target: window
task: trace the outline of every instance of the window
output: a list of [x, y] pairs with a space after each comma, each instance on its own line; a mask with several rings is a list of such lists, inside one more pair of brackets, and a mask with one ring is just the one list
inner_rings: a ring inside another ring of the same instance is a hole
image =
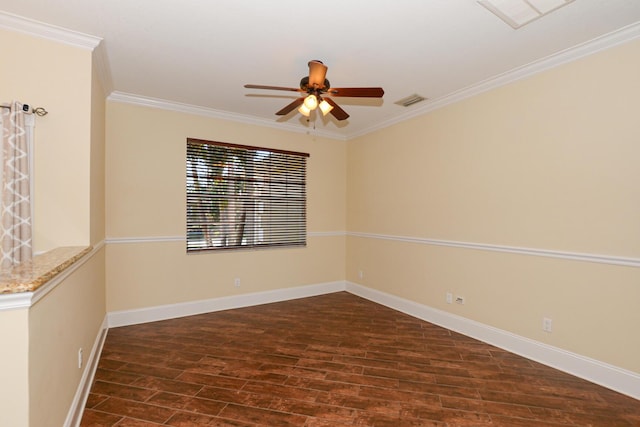
[[187, 251], [272, 247], [277, 246], [306, 246], [306, 160], [309, 154], [200, 140], [189, 138], [187, 142], [186, 173], [187, 205]]

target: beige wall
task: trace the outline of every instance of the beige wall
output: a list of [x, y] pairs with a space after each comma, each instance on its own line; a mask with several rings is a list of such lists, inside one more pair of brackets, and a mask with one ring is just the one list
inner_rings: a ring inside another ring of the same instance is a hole
[[15, 32], [0, 30], [0, 52], [4, 58], [10, 58], [13, 65], [0, 67], [1, 96], [0, 103], [15, 100], [46, 108], [50, 114], [36, 119], [35, 143], [34, 248], [37, 253], [61, 246], [89, 244], [89, 174], [90, 132], [92, 61], [91, 51]]
[[[46, 108], [50, 115], [36, 118], [35, 145], [34, 248], [37, 253], [63, 246], [92, 244], [100, 247], [104, 238], [104, 95], [92, 63], [92, 51], [20, 33], [0, 30], [0, 56], [12, 59], [0, 68], [0, 102], [19, 101]], [[77, 368], [77, 351], [82, 347], [87, 360], [106, 314], [105, 303], [105, 252], [104, 248], [30, 308], [0, 312], [0, 367], [0, 426], [60, 426], [64, 422], [84, 369]]]
[[23, 308], [18, 310], [0, 311], [0, 340], [2, 347], [0, 354], [0, 426], [29, 427], [29, 388], [28, 377], [29, 373], [28, 360], [29, 341], [28, 332], [28, 310]]
[[[115, 102], [107, 102], [106, 183], [107, 205], [107, 311], [126, 310], [298, 286], [343, 280], [345, 268], [345, 220], [346, 144], [342, 142], [199, 116]], [[308, 231], [310, 235], [307, 248], [187, 254], [184, 239], [186, 227], [185, 157], [187, 137], [311, 153], [308, 162]], [[235, 277], [242, 279], [240, 289], [233, 286]]]
[[101, 77], [98, 71], [97, 54], [94, 53], [92, 69], [91, 102], [91, 139], [89, 163], [90, 167], [89, 176], [89, 202], [88, 204], [90, 212], [89, 225], [89, 243], [94, 246], [104, 241], [105, 235], [105, 130], [106, 111], [105, 91], [102, 85]]
[[[76, 365], [78, 347], [89, 353], [105, 311], [124, 310], [341, 280], [356, 282], [640, 373], [640, 343], [634, 338], [640, 315], [635, 303], [640, 299], [638, 268], [380, 239], [377, 234], [639, 258], [638, 238], [640, 213], [637, 108], [640, 91], [640, 43], [629, 43], [346, 143], [210, 118], [112, 102], [105, 109], [89, 51], [0, 29], [0, 54], [12, 56], [22, 67], [0, 67], [1, 95], [48, 108], [50, 115], [36, 122], [36, 249], [41, 251], [64, 245], [99, 244], [106, 232], [110, 243], [30, 310], [0, 311], [0, 338], [9, 350], [3, 350], [0, 372], [0, 424], [19, 426], [59, 425], [81, 374]], [[191, 137], [309, 152], [308, 207], [309, 244], [307, 248], [186, 255], [182, 238], [185, 233], [185, 139]], [[467, 297], [465, 306], [444, 304], [447, 290]], [[554, 317], [554, 333], [540, 331], [542, 316]], [[340, 235], [344, 230], [373, 234], [370, 238]], [[241, 288], [233, 288], [234, 277], [241, 277]], [[51, 425], [43, 415], [52, 413]]]
[[[104, 249], [102, 249], [30, 309], [29, 320], [29, 386], [30, 426], [45, 427], [58, 427], [63, 425], [97, 336], [99, 335], [105, 317], [104, 268]], [[83, 368], [78, 367], [78, 350], [83, 349]]]
[[[113, 102], [107, 104], [107, 303], [108, 311], [126, 310], [345, 279], [640, 373], [640, 348], [627, 340], [640, 318], [633, 302], [638, 300], [638, 268], [485, 250], [428, 245], [423, 240], [431, 239], [559, 252], [638, 258], [640, 199], [637, 192], [639, 147], [634, 104], [639, 97], [640, 43], [631, 43], [576, 61], [346, 143], [174, 112]], [[184, 248], [184, 149], [186, 137], [190, 137], [311, 152], [309, 172], [309, 248], [186, 255]], [[347, 238], [346, 255], [341, 235], [324, 236], [313, 233], [346, 230], [372, 236]], [[465, 306], [445, 304], [446, 291], [466, 297]], [[541, 331], [542, 317], [552, 317], [555, 329], [551, 334]], [[242, 288], [233, 288], [234, 277], [241, 277]], [[397, 236], [396, 241], [381, 239], [382, 235]]]
[[[638, 102], [640, 96], [640, 42], [633, 42], [562, 66], [441, 109], [348, 143], [348, 231], [369, 234], [369, 237], [348, 237], [346, 279], [640, 373], [640, 340], [632, 340], [640, 321], [640, 272], [639, 268], [425, 244], [428, 239], [621, 257], [640, 258], [640, 189]], [[446, 291], [466, 297], [466, 305], [445, 304]], [[552, 317], [555, 326], [552, 334], [541, 332], [542, 317]], [[394, 241], [380, 239], [380, 234], [399, 237]], [[418, 239], [421, 243], [402, 241], [401, 237]]]

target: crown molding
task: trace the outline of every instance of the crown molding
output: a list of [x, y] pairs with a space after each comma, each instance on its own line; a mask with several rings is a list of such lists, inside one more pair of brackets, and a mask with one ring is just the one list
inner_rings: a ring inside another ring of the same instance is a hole
[[246, 124], [272, 128], [297, 133], [305, 134], [339, 140], [346, 140], [346, 138], [342, 135], [317, 129], [312, 129], [265, 119], [252, 116], [188, 104], [181, 103], [155, 98], [128, 93], [113, 91], [107, 98], [108, 101], [124, 103], [140, 106], [155, 108], [176, 112], [203, 116], [211, 118], [219, 119], [238, 122]]
[[102, 39], [98, 37], [70, 30], [60, 27], [44, 23], [9, 13], [0, 11], [0, 28], [19, 32], [47, 39], [53, 41], [89, 50], [93, 50], [101, 43]]
[[362, 136], [425, 114], [474, 96], [526, 78], [542, 72], [559, 66], [640, 38], [640, 21], [623, 28], [570, 48], [563, 50], [541, 59], [477, 83], [442, 97], [427, 101], [422, 105], [406, 113], [381, 122], [360, 132], [347, 135], [347, 140]]
[[96, 68], [98, 78], [102, 84], [104, 95], [106, 96], [111, 92], [113, 87], [110, 70], [109, 62], [101, 38], [55, 26], [5, 12], [0, 11], [0, 28], [42, 38], [71, 46], [93, 51], [93, 64]]
[[357, 132], [344, 135], [317, 129], [312, 130], [308, 128], [264, 119], [246, 115], [158, 99], [120, 92], [112, 92], [108, 100], [161, 109], [239, 122], [254, 125], [268, 127], [298, 133], [304, 133], [338, 140], [347, 141], [417, 117], [477, 95], [523, 79], [559, 66], [599, 52], [640, 38], [640, 23], [636, 23], [602, 36], [509, 71], [439, 98], [429, 101], [424, 105], [409, 112], [381, 122], [376, 125]]
[[[345, 135], [334, 132], [289, 124], [246, 115], [127, 93], [112, 90], [113, 86], [110, 75], [108, 58], [103, 47], [96, 51], [96, 66], [108, 100], [142, 106], [168, 110], [243, 123], [332, 139], [346, 141], [380, 130], [491, 90], [593, 54], [640, 38], [640, 21], [594, 39], [485, 80], [442, 97], [428, 101], [423, 105], [406, 113], [378, 123], [359, 132], [349, 133]], [[70, 30], [0, 11], [0, 28], [24, 33], [85, 49], [94, 50], [101, 45], [101, 38]]]

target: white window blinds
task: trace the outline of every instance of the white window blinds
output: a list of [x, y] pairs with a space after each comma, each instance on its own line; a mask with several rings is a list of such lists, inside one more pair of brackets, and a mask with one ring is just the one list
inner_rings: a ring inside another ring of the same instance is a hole
[[186, 174], [187, 204], [187, 251], [269, 247], [280, 246], [306, 246], [306, 161], [309, 154], [246, 146], [188, 138], [187, 143]]

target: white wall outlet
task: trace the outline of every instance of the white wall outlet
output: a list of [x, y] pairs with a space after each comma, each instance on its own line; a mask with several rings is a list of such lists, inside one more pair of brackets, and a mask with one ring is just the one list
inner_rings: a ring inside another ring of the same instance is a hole
[[83, 365], [83, 350], [81, 347], [78, 351], [78, 368], [81, 369]]
[[465, 304], [465, 298], [462, 296], [456, 296], [455, 298], [455, 302], [462, 305]]
[[236, 287], [240, 287], [240, 278], [235, 278], [234, 281], [234, 286]]
[[358, 275], [359, 279], [363, 279], [364, 275], [364, 274], [363, 270], [359, 270], [358, 273]]
[[552, 332], [552, 319], [547, 317], [545, 317], [543, 318], [542, 327], [543, 331], [550, 333]]
[[446, 303], [451, 304], [453, 301], [453, 294], [451, 292], [447, 292], [446, 295]]

